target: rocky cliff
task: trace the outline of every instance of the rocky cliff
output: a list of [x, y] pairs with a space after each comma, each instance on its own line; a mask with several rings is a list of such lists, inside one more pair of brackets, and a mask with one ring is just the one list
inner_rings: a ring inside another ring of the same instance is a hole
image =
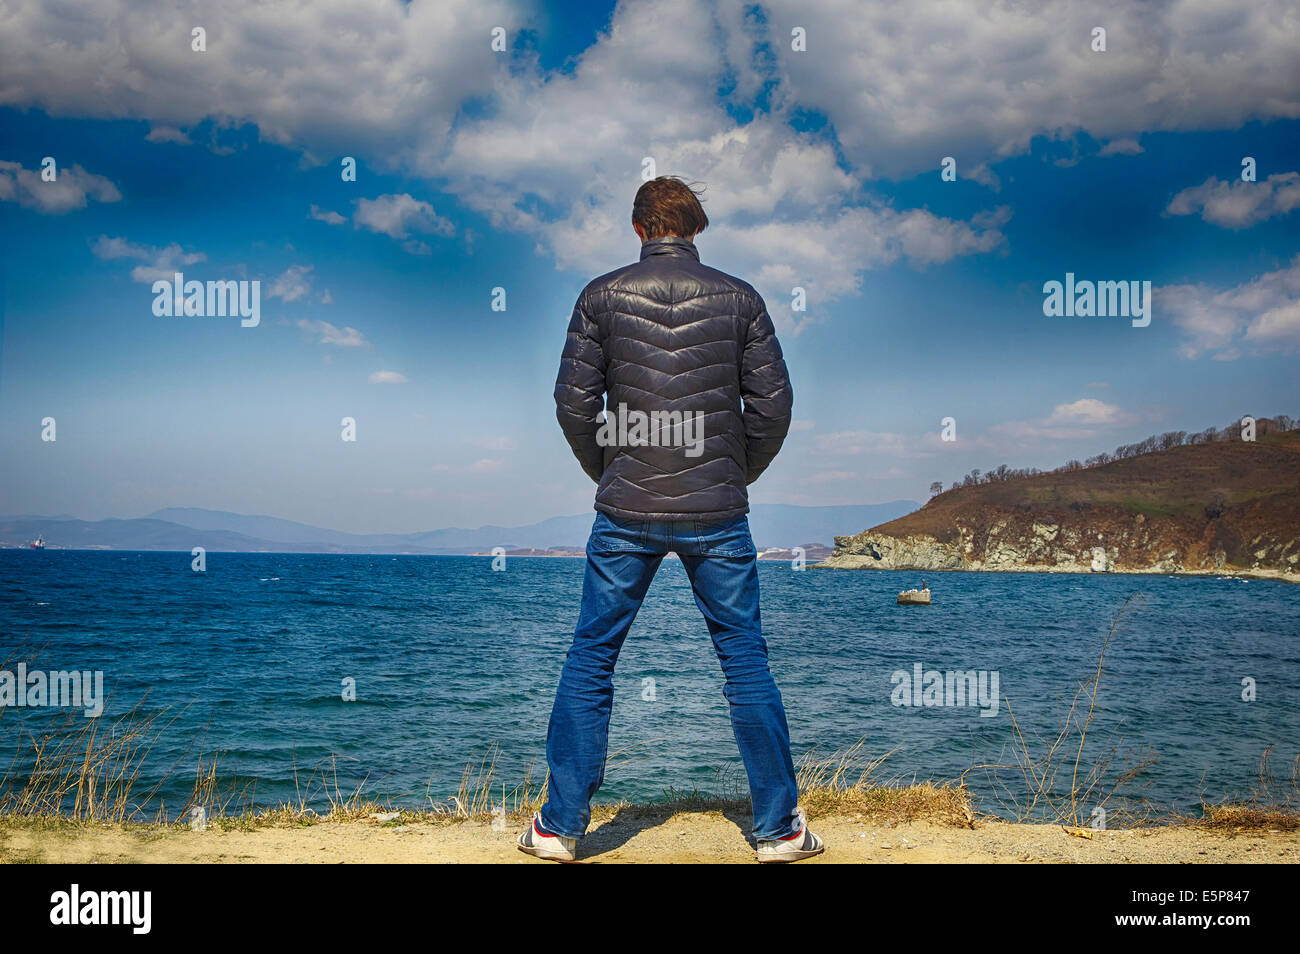
[[1089, 468], [957, 488], [939, 495], [914, 513], [852, 536], [836, 536], [834, 554], [820, 565], [835, 568], [1072, 572], [1239, 573], [1300, 581], [1300, 432], [1290, 431], [1248, 442], [1238, 441], [1182, 446]]

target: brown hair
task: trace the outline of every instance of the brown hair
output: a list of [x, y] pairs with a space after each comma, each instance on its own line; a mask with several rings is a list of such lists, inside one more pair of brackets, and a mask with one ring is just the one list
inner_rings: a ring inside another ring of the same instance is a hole
[[706, 228], [709, 223], [698, 196], [691, 186], [677, 176], [662, 176], [645, 182], [636, 193], [632, 213], [632, 223], [641, 228], [647, 240], [669, 235], [691, 238]]

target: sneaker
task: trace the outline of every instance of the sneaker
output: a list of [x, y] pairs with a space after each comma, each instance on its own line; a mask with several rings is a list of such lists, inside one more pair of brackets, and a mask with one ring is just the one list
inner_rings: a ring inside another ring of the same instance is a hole
[[806, 859], [822, 853], [826, 849], [823, 840], [808, 829], [805, 814], [803, 808], [797, 808], [796, 812], [800, 822], [800, 829], [793, 834], [781, 839], [769, 841], [759, 841], [757, 849], [757, 860], [761, 863], [786, 863]]
[[528, 829], [517, 838], [517, 846], [521, 851], [543, 859], [565, 862], [573, 862], [576, 858], [576, 839], [544, 833], [540, 828], [539, 816], [535, 816]]

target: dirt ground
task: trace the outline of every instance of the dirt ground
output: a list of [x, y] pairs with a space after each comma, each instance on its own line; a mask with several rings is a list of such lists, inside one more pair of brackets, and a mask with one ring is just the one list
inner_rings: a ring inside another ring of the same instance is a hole
[[[205, 831], [147, 826], [48, 824], [0, 819], [0, 863], [479, 863], [548, 864], [518, 852], [513, 840], [527, 820], [512, 821], [505, 830], [477, 821], [414, 821], [378, 818], [224, 831], [214, 825]], [[813, 817], [809, 825], [828, 842], [824, 856], [801, 863], [1300, 863], [1300, 831], [1227, 834], [1177, 827], [1093, 832], [1092, 839], [1071, 835], [1058, 826], [982, 822], [973, 830], [919, 822], [893, 824], [846, 816]], [[579, 861], [590, 863], [750, 863], [755, 857], [743, 826], [748, 820], [711, 812], [655, 817], [617, 815], [596, 825], [579, 847]]]

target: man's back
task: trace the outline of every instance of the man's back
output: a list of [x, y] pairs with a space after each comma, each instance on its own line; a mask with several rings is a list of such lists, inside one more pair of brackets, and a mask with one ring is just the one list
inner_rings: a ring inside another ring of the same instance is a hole
[[[784, 360], [762, 298], [748, 283], [701, 264], [693, 242], [674, 235], [645, 241], [640, 261], [593, 280], [579, 297], [570, 323], [555, 392], [558, 420], [583, 469], [598, 483], [596, 509], [623, 518], [723, 520], [748, 512], [746, 486], [761, 474], [780, 448], [790, 425], [792, 393]], [[608, 421], [603, 428], [597, 417], [603, 399]]]
[[591, 800], [604, 781], [613, 698], [613, 673], [619, 652], [662, 560], [674, 552], [685, 571], [721, 663], [734, 733], [749, 783], [758, 861], [787, 862], [813, 857], [825, 849], [797, 806], [798, 789], [781, 695], [771, 674], [760, 619], [757, 555], [747, 519], [747, 487], [775, 457], [789, 428], [792, 398], [786, 367], [763, 301], [749, 284], [700, 264], [692, 238], [709, 225], [695, 191], [679, 180], [665, 176], [642, 184], [633, 205], [632, 226], [642, 243], [641, 261], [595, 279], [581, 293], [569, 326], [555, 393], [558, 419], [584, 471], [599, 483], [596, 515], [587, 545], [579, 618], [563, 668], [547, 732], [548, 799], [518, 841], [520, 850], [538, 857], [572, 862], [591, 819]]

